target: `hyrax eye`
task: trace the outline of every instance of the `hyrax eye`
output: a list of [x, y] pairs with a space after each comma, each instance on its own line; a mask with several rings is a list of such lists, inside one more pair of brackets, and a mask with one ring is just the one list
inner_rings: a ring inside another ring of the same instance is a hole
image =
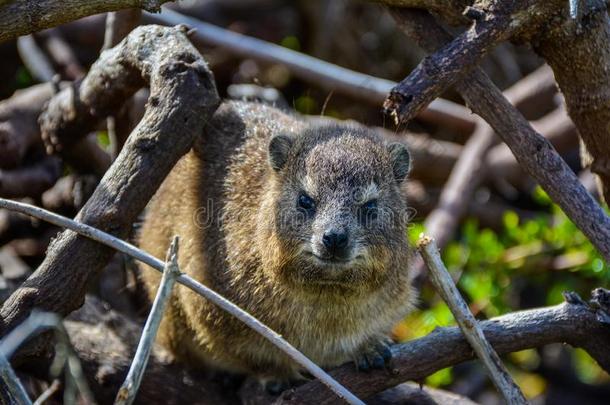
[[315, 203], [313, 199], [307, 195], [305, 194], [301, 194], [298, 199], [297, 204], [298, 208], [302, 209], [303, 210], [311, 212], [311, 211], [315, 210]]
[[376, 199], [375, 200], [371, 200], [367, 202], [361, 206], [361, 214], [363, 221], [375, 219], [377, 216], [378, 207], [378, 203]]

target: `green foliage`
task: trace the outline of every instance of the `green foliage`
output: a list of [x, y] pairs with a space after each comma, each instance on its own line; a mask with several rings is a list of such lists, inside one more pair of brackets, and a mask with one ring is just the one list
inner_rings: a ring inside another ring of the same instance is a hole
[[[503, 219], [503, 228], [500, 233], [480, 227], [475, 220], [469, 219], [464, 223], [458, 238], [444, 249], [443, 260], [458, 283], [459, 288], [475, 316], [485, 319], [525, 308], [557, 304], [563, 301], [562, 292], [567, 291], [576, 291], [586, 298], [594, 287], [610, 285], [610, 272], [603, 260], [583, 234], [549, 198], [539, 187], [533, 194], [533, 199], [544, 211], [536, 218], [522, 222], [516, 212], [507, 212]], [[454, 325], [453, 316], [429, 285], [422, 289], [420, 299], [422, 310], [409, 316], [395, 331], [397, 339], [412, 339], [428, 334], [436, 327]], [[509, 357], [517, 370], [518, 378], [530, 387], [528, 391], [533, 395], [544, 389], [545, 383], [540, 377], [530, 372], [539, 360], [535, 351], [524, 351]], [[608, 377], [584, 351], [575, 350], [573, 357], [576, 372], [583, 382], [591, 383], [600, 382]], [[450, 370], [442, 370], [429, 378], [426, 382], [432, 385], [446, 385], [452, 381]], [[423, 224], [412, 224], [407, 233], [414, 244], [423, 230]]]
[[33, 85], [35, 81], [29, 71], [24, 67], [20, 66], [15, 74], [15, 79], [16, 87], [20, 89], [29, 87]]
[[290, 35], [283, 38], [280, 44], [284, 47], [288, 48], [295, 51], [300, 51], [301, 47], [299, 39], [295, 36]]

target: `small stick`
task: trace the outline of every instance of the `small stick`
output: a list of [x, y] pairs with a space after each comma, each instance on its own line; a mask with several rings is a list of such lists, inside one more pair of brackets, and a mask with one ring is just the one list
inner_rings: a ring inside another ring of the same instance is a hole
[[150, 312], [142, 333], [132, 364], [125, 380], [117, 394], [115, 405], [129, 405], [133, 403], [140, 385], [144, 372], [146, 368], [155, 338], [159, 327], [176, 278], [181, 274], [177, 260], [179, 239], [176, 235], [168, 251], [165, 265], [159, 287]]
[[36, 400], [33, 404], [34, 405], [41, 405], [45, 402], [61, 388], [61, 383], [58, 379], [54, 379], [52, 383]]
[[25, 389], [18, 378], [5, 355], [0, 350], [0, 378], [4, 381], [4, 385], [9, 393], [12, 400], [21, 405], [31, 405], [32, 403]]
[[[176, 278], [177, 282], [186, 286], [243, 322], [285, 353], [334, 392], [340, 398], [351, 404], [364, 405], [364, 403], [313, 362], [275, 332], [256, 318], [240, 308], [235, 304], [211, 289], [185, 274], [181, 274]], [[83, 223], [78, 222], [31, 205], [0, 198], [0, 208], [4, 208], [22, 213], [70, 230], [128, 255], [150, 266], [158, 271], [163, 272], [165, 265], [162, 261], [142, 250], [122, 240]]]
[[54, 330], [57, 341], [56, 357], [51, 367], [51, 374], [57, 374], [61, 371], [58, 366], [65, 366], [68, 381], [66, 384], [65, 394], [68, 395], [70, 390], [67, 388], [71, 383], [70, 378], [88, 404], [95, 404], [95, 401], [86, 381], [84, 375], [78, 356], [75, 353], [70, 342], [68, 334], [62, 322], [60, 317], [53, 313], [36, 311], [33, 311], [29, 317], [15, 328], [0, 341], [0, 355], [6, 358], [10, 358], [15, 351], [26, 341], [33, 336], [37, 335], [50, 329]]
[[466, 339], [486, 368], [494, 384], [510, 405], [517, 404], [528, 404], [527, 400], [504, 366], [496, 352], [486, 339], [480, 326], [472, 314], [453, 281], [440, 256], [438, 248], [433, 238], [422, 234], [418, 242], [418, 248], [424, 260], [430, 271], [431, 280], [436, 289], [449, 307]]

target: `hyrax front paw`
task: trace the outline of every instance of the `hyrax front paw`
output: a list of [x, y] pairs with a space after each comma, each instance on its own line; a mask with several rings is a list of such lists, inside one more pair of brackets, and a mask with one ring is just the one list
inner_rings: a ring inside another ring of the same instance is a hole
[[372, 369], [383, 369], [391, 361], [392, 353], [390, 348], [391, 342], [389, 339], [380, 339], [382, 340], [375, 341], [363, 347], [362, 351], [356, 356], [355, 362], [356, 366], [359, 371], [369, 371]]

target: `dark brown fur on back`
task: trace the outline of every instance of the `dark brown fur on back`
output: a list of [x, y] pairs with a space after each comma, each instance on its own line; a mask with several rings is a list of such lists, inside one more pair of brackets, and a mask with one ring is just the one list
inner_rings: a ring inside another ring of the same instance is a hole
[[[225, 296], [275, 330], [320, 366], [331, 367], [352, 359], [389, 333], [391, 327], [409, 311], [415, 298], [410, 286], [408, 270], [409, 252], [406, 239], [407, 207], [400, 187], [406, 151], [393, 149], [361, 127], [343, 125], [313, 127], [273, 108], [257, 104], [230, 102], [220, 106], [205, 134], [172, 171], [149, 206], [140, 239], [141, 247], [157, 257], [163, 258], [173, 235], [181, 236], [180, 261], [181, 270]], [[176, 286], [161, 327], [160, 340], [182, 360], [215, 368], [273, 378], [297, 378], [299, 370], [293, 362], [264, 339], [235, 319], [183, 286]], [[349, 236], [344, 260], [326, 259], [328, 254], [323, 239], [330, 229], [339, 229]], [[141, 273], [150, 294], [153, 298], [160, 278], [154, 270], [144, 268]], [[299, 206], [304, 197], [315, 203], [315, 208], [306, 210]], [[270, 152], [270, 140], [278, 135], [277, 147]]]

